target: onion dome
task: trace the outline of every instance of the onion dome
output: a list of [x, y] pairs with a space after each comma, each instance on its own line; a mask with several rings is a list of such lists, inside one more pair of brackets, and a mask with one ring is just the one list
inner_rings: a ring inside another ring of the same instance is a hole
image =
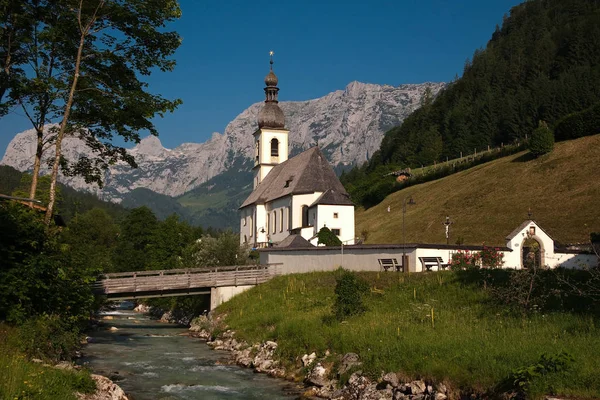
[[277, 87], [278, 79], [273, 70], [273, 52], [270, 52], [271, 59], [270, 60], [270, 72], [265, 78], [265, 82], [266, 86], [264, 90], [266, 98], [265, 104], [258, 115], [258, 124], [259, 128], [284, 129], [285, 123], [285, 117], [282, 111], [278, 105], [278, 94], [279, 88]]

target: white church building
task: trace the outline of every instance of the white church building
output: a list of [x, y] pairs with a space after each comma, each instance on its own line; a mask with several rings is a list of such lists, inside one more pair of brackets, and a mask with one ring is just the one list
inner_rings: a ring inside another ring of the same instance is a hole
[[317, 233], [322, 227], [327, 227], [345, 244], [354, 244], [355, 235], [354, 204], [322, 152], [317, 146], [311, 148], [289, 159], [288, 131], [285, 127], [285, 117], [278, 103], [278, 80], [272, 69], [273, 61], [271, 57], [271, 69], [265, 80], [265, 104], [258, 115], [258, 129], [253, 133], [255, 154], [253, 172], [253, 191], [240, 207], [240, 242], [256, 248], [276, 246], [283, 247], [290, 244], [299, 245], [317, 245]]

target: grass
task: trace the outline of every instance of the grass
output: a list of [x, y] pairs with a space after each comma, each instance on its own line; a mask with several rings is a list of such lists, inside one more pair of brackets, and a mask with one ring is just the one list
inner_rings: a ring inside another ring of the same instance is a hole
[[545, 353], [554, 354], [565, 350], [576, 359], [575, 366], [570, 372], [549, 377], [557, 394], [587, 398], [600, 398], [600, 375], [597, 370], [597, 361], [600, 356], [600, 328], [597, 320], [588, 316], [563, 313], [533, 315], [529, 317], [516, 316], [490, 305], [486, 290], [462, 284], [453, 272], [444, 272], [427, 274], [361, 273], [372, 289], [366, 300], [367, 312], [338, 323], [331, 318], [336, 272], [281, 276], [237, 296], [217, 309], [219, 313], [227, 313], [226, 323], [242, 338], [252, 343], [267, 340], [278, 341], [278, 354], [286, 364], [298, 366], [298, 357], [314, 351], [322, 357], [326, 350], [339, 354], [356, 351], [364, 362], [361, 370], [374, 377], [379, 377], [382, 372], [397, 371], [409, 378], [423, 378], [444, 381], [451, 387], [484, 392], [500, 383], [515, 369], [533, 364]]
[[29, 361], [17, 350], [16, 337], [19, 333], [17, 329], [0, 324], [0, 400], [31, 399], [47, 400], [66, 399], [76, 399], [75, 392], [88, 393], [93, 393], [96, 387], [88, 371], [70, 371], [62, 370]]
[[[392, 194], [379, 204], [367, 210], [357, 209], [355, 218], [357, 236], [364, 230], [369, 231], [367, 243], [402, 243], [402, 204], [405, 197], [412, 196], [417, 205], [407, 206], [405, 217], [406, 231], [406, 242], [446, 243], [443, 223], [447, 214], [454, 223], [451, 227], [451, 244], [462, 238], [464, 244], [476, 244], [505, 245], [504, 238], [526, 219], [530, 208], [535, 220], [556, 240], [562, 243], [588, 243], [590, 232], [600, 231], [600, 180], [598, 176], [598, 164], [600, 160], [600, 134], [571, 141], [557, 143], [553, 152], [538, 159], [530, 159], [526, 151], [474, 167], [439, 180], [410, 187]], [[386, 212], [389, 205], [392, 212]]]

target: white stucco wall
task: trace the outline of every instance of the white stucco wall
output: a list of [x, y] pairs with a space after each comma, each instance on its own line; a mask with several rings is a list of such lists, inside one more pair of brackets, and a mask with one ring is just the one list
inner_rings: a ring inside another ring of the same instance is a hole
[[[314, 192], [316, 193], [306, 194], [294, 195], [292, 201], [292, 229], [302, 227], [302, 206], [309, 206], [315, 202], [322, 193], [323, 192]], [[309, 217], [309, 225], [311, 225], [311, 221]]]
[[[381, 268], [377, 259], [396, 258], [400, 264], [402, 256], [402, 250], [397, 248], [359, 249], [348, 246], [344, 246], [343, 256], [341, 247], [336, 247], [301, 250], [270, 251], [264, 250], [260, 252], [260, 264], [273, 264], [282, 263], [280, 270], [282, 274], [299, 273], [318, 271], [333, 271], [341, 266], [346, 269], [357, 271], [380, 271]], [[406, 253], [410, 258], [414, 259], [414, 249], [407, 249]], [[414, 261], [410, 263], [414, 266]]]
[[[317, 219], [315, 228], [317, 233], [322, 227], [326, 226], [330, 229], [339, 229], [341, 234], [337, 237], [344, 243], [349, 245], [354, 244], [355, 234], [354, 206], [326, 205], [319, 205], [313, 208], [317, 212], [316, 221]], [[337, 219], [335, 216], [337, 213]]]
[[292, 202], [290, 196], [285, 197], [266, 204], [265, 209], [269, 216], [264, 218], [269, 221], [268, 238], [274, 243], [280, 242], [289, 235], [290, 226], [289, 222], [290, 209]]

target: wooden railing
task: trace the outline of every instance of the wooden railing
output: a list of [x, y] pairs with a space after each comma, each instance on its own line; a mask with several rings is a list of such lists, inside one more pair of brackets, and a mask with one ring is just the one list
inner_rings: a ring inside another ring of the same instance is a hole
[[114, 273], [103, 274], [93, 286], [96, 293], [106, 295], [110, 298], [116, 295], [132, 295], [132, 297], [142, 297], [146, 294], [159, 295], [163, 293], [179, 293], [183, 294], [205, 288], [229, 286], [252, 285], [263, 283], [275, 276], [280, 274], [279, 268], [281, 264], [272, 264], [268, 265], [238, 266], [163, 270]]

